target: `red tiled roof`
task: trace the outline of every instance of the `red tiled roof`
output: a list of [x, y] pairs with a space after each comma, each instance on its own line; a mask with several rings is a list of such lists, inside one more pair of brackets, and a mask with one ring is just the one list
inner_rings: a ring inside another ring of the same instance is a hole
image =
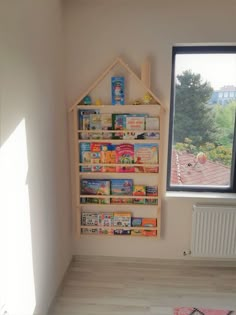
[[205, 164], [196, 163], [196, 157], [192, 154], [185, 152], [177, 152], [176, 150], [172, 150], [171, 180], [171, 185], [195, 185], [200, 186], [204, 185], [217, 186], [228, 186], [230, 183], [230, 168], [218, 163], [207, 160]]

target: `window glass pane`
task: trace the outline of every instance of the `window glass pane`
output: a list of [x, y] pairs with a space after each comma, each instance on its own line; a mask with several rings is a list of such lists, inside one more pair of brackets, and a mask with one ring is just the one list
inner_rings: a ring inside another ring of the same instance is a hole
[[232, 155], [233, 155], [234, 132], [236, 101], [236, 53], [201, 53], [180, 53], [175, 55], [174, 83], [172, 87], [173, 99], [173, 115], [170, 154], [171, 164], [169, 160], [169, 187], [184, 187], [200, 188], [204, 187], [213, 191], [218, 188], [227, 189], [231, 188], [232, 184], [231, 175], [234, 170]]

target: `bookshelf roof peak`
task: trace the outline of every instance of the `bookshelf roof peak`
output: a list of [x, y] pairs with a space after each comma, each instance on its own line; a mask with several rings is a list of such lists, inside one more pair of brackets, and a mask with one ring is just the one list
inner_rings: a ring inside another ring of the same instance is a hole
[[166, 109], [166, 107], [162, 104], [161, 103], [157, 96], [147, 87], [145, 85], [143, 82], [130, 68], [120, 57], [117, 57], [113, 62], [113, 63], [108, 66], [104, 71], [90, 87], [82, 94], [80, 96], [69, 109], [69, 111], [71, 111], [75, 108], [76, 108], [79, 103], [83, 100], [85, 96], [89, 94], [108, 74], [117, 64], [120, 64], [135, 80], [139, 82], [139, 83], [153, 98], [165, 111]]

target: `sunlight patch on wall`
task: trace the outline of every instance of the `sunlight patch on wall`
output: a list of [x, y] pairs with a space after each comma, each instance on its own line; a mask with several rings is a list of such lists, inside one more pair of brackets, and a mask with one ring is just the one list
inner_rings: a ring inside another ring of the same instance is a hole
[[30, 212], [29, 195], [27, 181], [28, 168], [27, 149], [25, 120], [23, 119], [5, 142], [0, 149], [0, 192], [1, 196], [0, 201], [0, 245], [3, 251], [0, 256], [5, 258], [0, 260], [0, 278], [2, 279], [0, 287], [0, 295], [6, 306], [6, 308], [10, 314], [23, 314], [32, 315], [34, 311], [36, 303], [35, 298], [35, 290], [32, 251], [31, 233]]

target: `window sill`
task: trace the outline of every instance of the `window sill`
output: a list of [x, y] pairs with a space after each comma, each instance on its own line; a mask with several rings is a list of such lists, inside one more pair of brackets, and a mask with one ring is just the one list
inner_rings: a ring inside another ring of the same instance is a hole
[[222, 193], [198, 192], [188, 192], [178, 191], [172, 192], [174, 191], [167, 191], [165, 195], [165, 199], [174, 198], [190, 198], [209, 199], [217, 199], [232, 200], [236, 200], [236, 193]]

